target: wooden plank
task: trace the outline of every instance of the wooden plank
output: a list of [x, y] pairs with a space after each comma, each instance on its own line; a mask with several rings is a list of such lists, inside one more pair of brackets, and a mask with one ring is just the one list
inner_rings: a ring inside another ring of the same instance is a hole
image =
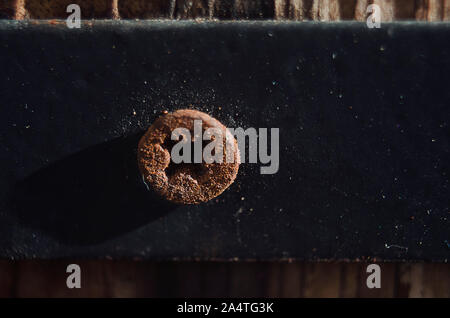
[[49, 297], [54, 296], [69, 297], [70, 295], [62, 292], [62, 287], [66, 288], [65, 275], [65, 269], [57, 262], [22, 261], [17, 263], [17, 279], [15, 289], [15, 297]]
[[[265, 291], [264, 293], [265, 297], [280, 297], [283, 289], [283, 285], [281, 275], [281, 269], [283, 266], [283, 264], [278, 262], [271, 262], [267, 264], [266, 270], [265, 285]], [[288, 297], [290, 296], [285, 296]]]
[[255, 0], [251, 1], [245, 0], [234, 0], [233, 5], [233, 13], [232, 17], [235, 19], [273, 19], [275, 14], [275, 4], [273, 0]]
[[[65, 19], [69, 15], [66, 11], [68, 5], [74, 3], [74, 1], [70, 0], [22, 0], [24, 4], [24, 7], [29, 17], [35, 19], [51, 19], [60, 18]], [[93, 1], [89, 0], [77, 0], [75, 3], [80, 6], [81, 15], [83, 19], [98, 18], [96, 19], [107, 18], [112, 18], [112, 12], [113, 0], [97, 0]]]
[[[136, 263], [124, 261], [105, 261], [101, 263], [106, 287], [105, 291], [108, 297], [146, 297], [148, 294], [146, 288], [137, 288], [144, 281], [147, 276], [144, 271], [140, 271], [142, 266], [149, 262], [140, 262]], [[89, 282], [85, 282], [90, 286]]]
[[15, 296], [15, 281], [17, 277], [16, 268], [16, 263], [14, 262], [0, 260], [0, 298], [13, 297]]
[[112, 0], [111, 9], [111, 17], [114, 19], [120, 19], [120, 16], [118, 4], [119, 0]]
[[425, 21], [427, 20], [428, 2], [427, 0], [415, 0], [415, 19], [419, 21]]
[[400, 274], [399, 297], [422, 298], [440, 297], [445, 298], [450, 297], [450, 265], [446, 264], [424, 263], [419, 263], [417, 264], [400, 264]]
[[423, 270], [423, 279], [424, 283], [423, 292], [423, 297], [429, 298], [433, 297], [446, 298], [450, 297], [450, 264], [442, 264], [432, 263], [430, 264], [425, 264]]
[[177, 0], [175, 8], [175, 16], [177, 19], [204, 18], [209, 18], [213, 16], [211, 11], [212, 7], [210, 1], [206, 0]]
[[17, 0], [15, 1], [16, 3], [14, 19], [19, 20], [21, 20], [29, 17], [28, 13], [25, 7], [26, 1], [27, 0]]
[[125, 261], [131, 263], [130, 268], [134, 268], [134, 276], [136, 280], [136, 293], [137, 297], [158, 297], [158, 279], [157, 266], [155, 262], [147, 261], [135, 261], [133, 262]]
[[448, 4], [441, 0], [415, 0], [416, 9], [415, 7], [416, 13], [416, 20], [433, 22], [436, 21], [442, 21], [446, 13], [445, 13], [448, 8]]
[[315, 298], [318, 297], [339, 297], [340, 269], [338, 263], [306, 263], [305, 266], [304, 277], [305, 275], [303, 290], [303, 296], [308, 298], [311, 297]]
[[366, 21], [367, 17], [367, 8], [369, 4], [371, 4], [372, 3], [368, 1], [370, 0], [357, 0], [357, 2], [355, 8], [355, 20], [363, 22], [364, 21]]
[[202, 297], [202, 280], [203, 274], [201, 270], [201, 263], [195, 262], [176, 263], [176, 284], [175, 297]]
[[224, 263], [205, 262], [207, 263], [200, 263], [201, 267], [202, 277], [201, 275], [202, 280], [201, 284], [202, 288], [202, 297], [226, 297], [230, 294], [229, 273], [229, 264]]
[[280, 266], [279, 289], [279, 293], [281, 297], [296, 298], [302, 297], [303, 291], [302, 286], [304, 278], [303, 275], [303, 268], [302, 263], [284, 263]]
[[444, 0], [443, 16], [443, 20], [446, 21], [450, 21], [450, 0]]
[[277, 20], [283, 19], [287, 19], [289, 10], [289, 4], [284, 0], [275, 0], [274, 5], [275, 14], [274, 15], [275, 19], [279, 19]]
[[4, 1], [0, 1], [0, 19], [9, 19], [14, 17], [16, 10], [16, 4], [17, 0], [2, 0]]
[[353, 263], [340, 263], [340, 272], [339, 297], [344, 298], [353, 298], [358, 296], [358, 292], [361, 282], [360, 277], [361, 277], [360, 273], [365, 270], [365, 264]]
[[10, 19], [21, 20], [27, 17], [26, 11], [25, 8], [25, 0], [2, 0], [0, 3], [0, 19]]
[[313, 20], [320, 21], [335, 21], [340, 19], [340, 11], [339, 2], [335, 0], [313, 0], [312, 13], [311, 15]]
[[307, 2], [303, 0], [292, 0], [288, 2], [288, 13], [287, 18], [291, 20], [303, 20], [308, 19], [307, 11], [311, 8], [312, 4], [312, 1]]
[[384, 22], [389, 22], [393, 21], [394, 17], [394, 1], [392, 0], [373, 0], [373, 4], [375, 4], [379, 6], [381, 10], [381, 21]]
[[438, 21], [442, 21], [443, 18], [444, 2], [443, 0], [428, 0], [428, 8], [427, 21], [433, 22]]
[[236, 263], [230, 264], [230, 297], [263, 297], [265, 294], [265, 272], [267, 267], [266, 263], [256, 263], [245, 262], [241, 263]]
[[128, 19], [138, 18], [138, 19], [173, 18], [175, 17], [174, 14], [176, 2], [175, 0], [165, 1], [157, 0], [159, 1], [137, 0], [119, 0], [117, 7], [118, 13], [121, 18]]
[[[367, 17], [367, 7], [371, 4], [378, 4], [381, 9], [381, 17], [383, 22], [398, 20], [445, 21], [450, 21], [450, 0], [251, 0], [156, 0], [152, 1], [142, 0], [84, 0], [78, 2], [82, 10], [82, 17], [86, 18], [141, 19], [166, 18], [171, 19], [194, 19], [198, 18], [207, 19], [266, 19], [331, 21], [350, 20], [365, 21]], [[3, 0], [0, 4], [0, 18], [11, 18], [15, 19], [36, 18], [42, 19], [63, 18], [67, 16], [65, 9], [71, 0]]]
[[0, 297], [230, 297], [400, 297], [450, 297], [450, 268], [449, 264], [401, 263], [381, 263], [381, 289], [368, 289], [366, 285], [366, 263], [288, 263], [268, 262], [242, 263], [160, 262], [108, 261], [91, 261], [73, 262], [80, 265], [82, 278], [82, 289], [67, 289], [66, 284], [66, 268], [70, 261], [24, 261], [16, 262], [0, 261]]
[[409, 0], [397, 0], [394, 2], [393, 15], [393, 20], [414, 20], [415, 18], [415, 1]]
[[356, 0], [339, 0], [340, 18], [342, 20], [353, 20], [355, 19], [355, 15], [356, 5], [358, 1]]
[[424, 265], [420, 263], [416, 264], [399, 264], [399, 280], [398, 297], [407, 298], [420, 298], [424, 296], [424, 292], [423, 288], [424, 283], [423, 278], [423, 271]]
[[179, 293], [178, 294], [177, 272], [179, 263], [171, 262], [159, 262], [155, 264], [155, 274], [154, 278], [156, 286], [156, 296], [165, 298], [166, 297], [176, 297]]

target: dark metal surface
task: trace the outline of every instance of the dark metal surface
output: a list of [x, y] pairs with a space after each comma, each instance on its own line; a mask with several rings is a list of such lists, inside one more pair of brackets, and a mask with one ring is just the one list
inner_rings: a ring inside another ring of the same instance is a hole
[[[230, 259], [241, 258], [357, 259], [372, 257], [387, 260], [396, 259], [447, 260], [449, 253], [449, 138], [450, 26], [446, 24], [384, 24], [379, 31], [358, 23], [325, 24], [260, 22], [256, 23], [138, 22], [84, 22], [81, 30], [67, 29], [64, 23], [1, 21], [0, 26], [0, 163], [0, 256], [7, 258], [110, 257]], [[160, 111], [192, 107], [209, 113], [230, 127], [280, 127], [280, 171], [274, 175], [259, 175], [259, 164], [242, 164], [236, 183], [216, 200], [197, 206], [170, 206], [147, 193], [136, 167], [136, 148], [138, 139]]]

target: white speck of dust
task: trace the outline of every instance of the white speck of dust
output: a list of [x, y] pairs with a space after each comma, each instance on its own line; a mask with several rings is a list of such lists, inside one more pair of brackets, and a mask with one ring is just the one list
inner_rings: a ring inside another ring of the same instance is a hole
[[406, 250], [404, 251], [408, 252], [408, 247], [404, 246], [402, 246], [394, 244], [388, 245], [390, 244], [385, 243], [385, 248], [389, 249], [392, 248], [396, 248]]
[[236, 223], [237, 238], [239, 243], [242, 243], [241, 235], [240, 230], [240, 224], [239, 226], [240, 220], [240, 214], [243, 213], [244, 210], [243, 207], [240, 207], [235, 214], [236, 221], [237, 225]]

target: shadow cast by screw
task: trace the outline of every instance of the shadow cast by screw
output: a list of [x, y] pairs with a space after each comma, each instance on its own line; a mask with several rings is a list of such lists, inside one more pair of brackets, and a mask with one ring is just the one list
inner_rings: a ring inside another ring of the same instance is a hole
[[43, 231], [67, 244], [76, 245], [88, 245], [102, 242], [126, 233], [163, 216], [177, 207], [148, 190], [138, 169], [136, 155], [137, 145], [142, 133], [122, 138], [91, 147], [40, 170], [17, 185], [11, 198], [11, 203], [20, 222]]

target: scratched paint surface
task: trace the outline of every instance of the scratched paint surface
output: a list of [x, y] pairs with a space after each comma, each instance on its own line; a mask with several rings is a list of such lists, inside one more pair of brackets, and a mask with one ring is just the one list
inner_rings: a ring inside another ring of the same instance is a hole
[[[4, 258], [39, 258], [74, 257], [175, 259], [322, 259], [447, 260], [449, 255], [449, 103], [450, 57], [449, 24], [385, 24], [381, 30], [370, 30], [360, 23], [327, 24], [266, 22], [85, 22], [81, 30], [68, 30], [63, 23], [0, 21], [0, 163], [0, 256]], [[142, 182], [136, 166], [136, 145], [143, 132], [162, 111], [192, 107], [211, 114], [229, 127], [280, 127], [280, 171], [274, 175], [259, 175], [259, 164], [242, 164], [236, 182], [217, 199], [198, 206], [171, 206], [150, 195]]]

